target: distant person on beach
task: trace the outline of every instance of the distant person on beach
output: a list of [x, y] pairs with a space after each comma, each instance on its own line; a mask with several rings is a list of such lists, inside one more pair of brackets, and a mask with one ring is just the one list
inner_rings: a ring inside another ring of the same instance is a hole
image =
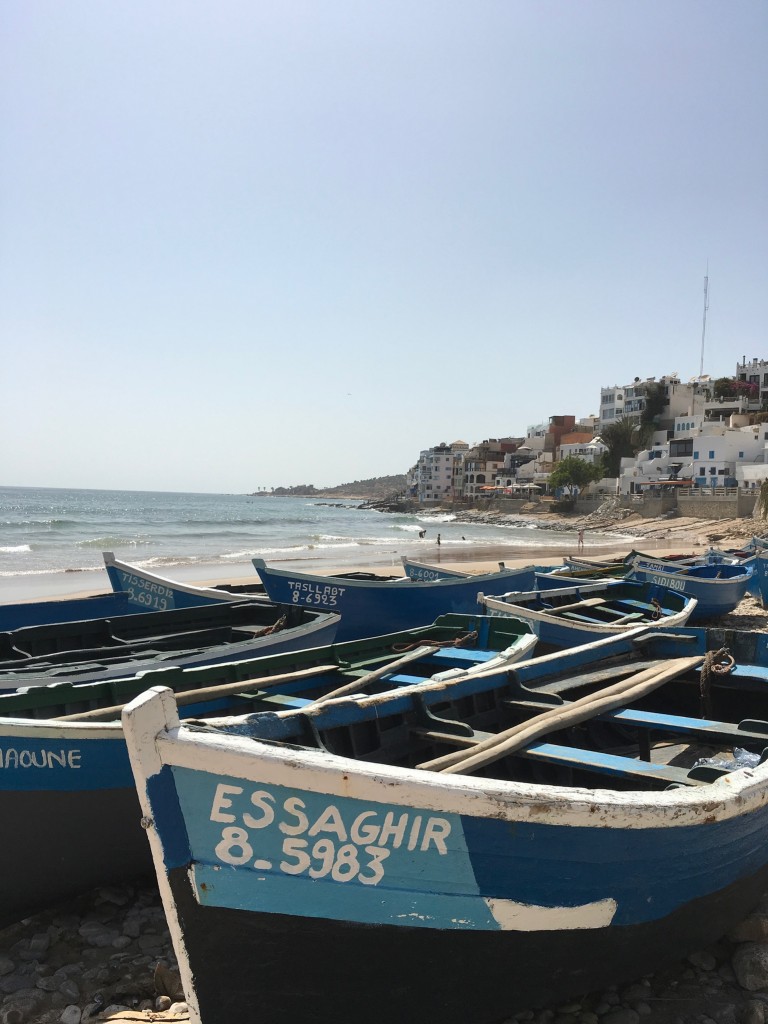
[[419, 538], [422, 539], [426, 534], [426, 529], [421, 529], [419, 532]]
[[441, 543], [441, 535], [438, 533], [436, 540], [437, 546], [439, 547]]
[[584, 530], [580, 529], [578, 532], [578, 550], [583, 552], [584, 544]]

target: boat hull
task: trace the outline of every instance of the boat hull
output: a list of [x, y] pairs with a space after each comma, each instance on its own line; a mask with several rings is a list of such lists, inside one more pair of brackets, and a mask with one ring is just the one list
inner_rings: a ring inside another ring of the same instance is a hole
[[47, 791], [31, 794], [5, 790], [0, 793], [0, 817], [14, 826], [6, 828], [0, 850], [0, 928], [100, 885], [120, 884], [143, 876], [153, 877], [154, 873], [145, 835], [140, 825], [141, 811], [134, 789], [125, 787], [94, 792], [73, 792]]
[[[397, 581], [343, 580], [268, 568], [262, 560], [254, 558], [253, 562], [271, 600], [279, 604], [341, 613], [337, 634], [337, 640], [349, 640], [426, 625], [445, 613], [471, 614], [477, 610], [477, 596], [479, 592], [498, 595], [510, 590], [510, 571], [466, 577], [445, 578], [433, 581], [415, 581], [405, 577]], [[535, 575], [532, 570], [521, 575], [512, 575], [516, 586], [521, 587], [532, 585]]]
[[257, 1004], [260, 1020], [272, 1024], [294, 1024], [298, 1020], [322, 1024], [390, 1024], [394, 1020], [439, 1021], [443, 1024], [495, 1024], [520, 1011], [559, 1002], [570, 997], [643, 976], [664, 963], [678, 961], [684, 950], [703, 948], [745, 917], [768, 887], [768, 869], [763, 869], [654, 923], [590, 931], [510, 933], [423, 930], [329, 921], [282, 914], [256, 915], [243, 911], [200, 906], [194, 896], [185, 870], [173, 869], [168, 878], [190, 961], [194, 967], [200, 1019], [207, 1024], [229, 1024], [234, 1020], [247, 1020]]
[[148, 834], [193, 1020], [216, 1024], [247, 1017], [256, 999], [266, 1022], [309, 1020], [339, 1024], [429, 1018], [456, 1024], [490, 1024], [523, 1010], [646, 974], [720, 937], [758, 902], [768, 881], [766, 767], [734, 774], [701, 789], [646, 792], [573, 789], [445, 775], [358, 762], [318, 750], [180, 731], [168, 693], [156, 689], [125, 709], [123, 720], [144, 814], [154, 822]]
[[638, 558], [634, 563], [630, 578], [663, 587], [675, 593], [694, 598], [698, 604], [691, 615], [691, 623], [700, 622], [719, 617], [735, 609], [747, 593], [752, 583], [754, 572], [750, 567], [720, 564], [685, 567], [661, 567], [658, 563]]
[[[546, 574], [536, 574], [536, 591], [518, 594], [513, 592], [498, 598], [483, 594], [479, 595], [479, 601], [490, 615], [511, 615], [526, 623], [546, 646], [562, 649], [625, 633], [643, 622], [661, 628], [685, 626], [696, 607], [696, 601], [651, 583], [618, 580], [582, 581]], [[570, 605], [570, 610], [561, 608], [558, 613], [556, 604], [563, 601]], [[598, 605], [590, 607], [589, 600], [597, 600]]]
[[246, 639], [208, 645], [199, 641], [199, 646], [164, 651], [161, 646], [154, 650], [150, 647], [145, 653], [120, 656], [119, 648], [105, 648], [103, 652], [95, 651], [90, 658], [78, 661], [54, 663], [38, 670], [32, 665], [25, 666], [24, 661], [0, 671], [0, 693], [13, 691], [22, 687], [43, 686], [66, 681], [78, 684], [129, 678], [140, 672], [163, 667], [198, 668], [217, 666], [264, 656], [300, 651], [309, 648], [326, 646], [335, 642], [339, 616], [322, 614], [288, 628], [270, 633], [267, 628]]

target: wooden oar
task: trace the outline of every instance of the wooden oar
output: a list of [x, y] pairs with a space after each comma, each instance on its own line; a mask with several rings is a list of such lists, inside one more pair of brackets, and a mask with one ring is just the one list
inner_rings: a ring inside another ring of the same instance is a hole
[[422, 769], [453, 774], [475, 770], [508, 755], [548, 733], [574, 725], [637, 699], [674, 678], [702, 664], [705, 656], [673, 659], [661, 669], [653, 668], [644, 670], [620, 682], [564, 706], [558, 706], [483, 741], [468, 749], [456, 751], [416, 766]]
[[399, 659], [364, 675], [349, 683], [319, 698], [313, 703], [302, 709], [303, 713], [311, 713], [323, 706], [326, 702], [346, 695], [359, 692], [374, 682], [410, 663], [434, 652], [441, 645], [424, 645], [414, 649]]
[[[223, 697], [255, 689], [262, 690], [269, 690], [285, 682], [341, 670], [337, 664], [328, 664], [278, 675], [258, 677], [233, 683], [222, 684], [175, 693], [175, 699], [178, 706], [185, 706], [205, 700]], [[119, 718], [125, 703], [92, 710], [58, 717], [53, 721], [89, 721], [105, 719]]]

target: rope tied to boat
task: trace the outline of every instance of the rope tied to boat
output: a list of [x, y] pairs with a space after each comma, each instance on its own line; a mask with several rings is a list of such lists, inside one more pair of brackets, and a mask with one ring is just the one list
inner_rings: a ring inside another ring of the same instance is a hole
[[730, 673], [735, 666], [735, 660], [726, 646], [716, 651], [710, 651], [706, 653], [701, 671], [699, 684], [701, 715], [702, 719], [712, 717], [711, 694], [711, 688], [714, 675], [724, 675]]
[[656, 598], [652, 598], [651, 602], [654, 608], [654, 610], [651, 617], [653, 621], [656, 621], [662, 617], [663, 611], [662, 607], [660, 603]]
[[479, 635], [477, 631], [470, 631], [450, 641], [444, 640], [435, 640], [425, 639], [408, 643], [399, 643], [391, 645], [394, 653], [403, 653], [420, 647], [449, 648], [461, 648], [475, 646]]
[[288, 618], [287, 614], [284, 614], [271, 625], [262, 629], [254, 634], [255, 637], [259, 637], [268, 635], [286, 628], [288, 622]]

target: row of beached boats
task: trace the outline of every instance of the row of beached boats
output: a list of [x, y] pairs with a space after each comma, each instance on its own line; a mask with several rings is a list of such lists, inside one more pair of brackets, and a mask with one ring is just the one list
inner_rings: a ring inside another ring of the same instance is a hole
[[7, 831], [0, 847], [0, 923], [5, 924], [86, 889], [156, 871], [193, 1021], [214, 1024], [250, 1018], [255, 1004], [263, 1021], [390, 1022], [395, 1016], [478, 1024], [644, 973], [720, 936], [760, 899], [768, 880], [768, 633], [729, 630], [720, 618], [768, 579], [768, 556], [757, 541], [750, 550], [661, 560], [634, 553], [627, 561], [499, 570], [478, 576], [405, 560], [403, 576], [302, 574], [256, 561], [253, 587], [204, 588], [176, 583], [104, 555], [112, 592], [86, 599], [0, 606], [0, 791]]

